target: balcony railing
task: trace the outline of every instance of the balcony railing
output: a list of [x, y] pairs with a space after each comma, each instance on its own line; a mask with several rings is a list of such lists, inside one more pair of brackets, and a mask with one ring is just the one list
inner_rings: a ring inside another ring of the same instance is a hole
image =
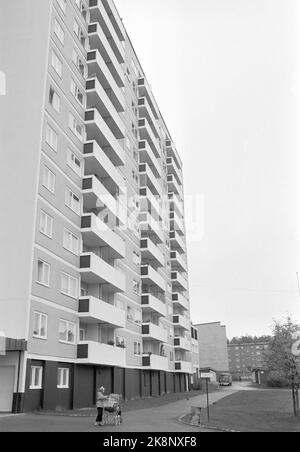
[[99, 81], [109, 97], [117, 112], [125, 112], [125, 97], [120, 88], [117, 84], [102, 56], [98, 50], [94, 48], [94, 50], [88, 52], [87, 56], [88, 74], [89, 78], [93, 78], [96, 76]]
[[93, 23], [88, 26], [89, 39], [91, 51], [92, 50], [98, 49], [109, 69], [116, 82], [119, 87], [124, 87], [124, 74], [122, 68], [115, 55], [99, 23]]
[[140, 163], [147, 163], [151, 168], [154, 174], [157, 178], [160, 178], [162, 174], [162, 169], [155, 155], [147, 141], [143, 140], [139, 142]]
[[140, 226], [143, 238], [146, 235], [152, 239], [155, 243], [163, 243], [164, 241], [164, 235], [161, 223], [154, 218], [149, 213], [145, 212], [147, 213], [141, 213], [140, 216]]
[[151, 287], [152, 286], [156, 286], [161, 290], [164, 292], [166, 291], [166, 282], [162, 276], [153, 268], [149, 265], [142, 265], [141, 268], [141, 275], [143, 283]]
[[88, 324], [106, 324], [112, 327], [117, 328], [126, 328], [126, 316], [125, 312], [110, 304], [94, 297], [86, 297], [79, 300], [79, 318], [83, 323]]
[[[120, 41], [125, 41], [125, 37], [126, 33], [121, 19], [116, 8], [113, 0], [102, 0], [104, 7], [111, 22], [115, 30]], [[90, 0], [93, 1], [95, 0]]]
[[172, 301], [174, 306], [180, 308], [178, 309], [183, 309], [187, 311], [189, 311], [189, 303], [187, 299], [180, 293], [173, 293], [172, 296]]
[[161, 158], [161, 152], [159, 143], [153, 132], [147, 119], [145, 117], [144, 119], [140, 119], [138, 122], [140, 138], [142, 140], [146, 140], [149, 144], [153, 152], [157, 158]]
[[143, 262], [148, 261], [155, 261], [155, 263], [159, 266], [163, 267], [165, 265], [165, 261], [163, 253], [160, 250], [154, 242], [153, 243], [151, 239], [141, 239], [141, 250]]
[[157, 106], [151, 89], [146, 79], [141, 77], [138, 81], [139, 97], [146, 97], [147, 99], [153, 114], [156, 119], [159, 119], [160, 116], [158, 112], [159, 110]]
[[148, 212], [153, 216], [158, 219], [161, 215], [161, 207], [159, 201], [159, 200], [151, 191], [148, 187], [143, 187], [141, 188], [140, 189], [140, 208], [141, 212]]
[[80, 258], [80, 270], [81, 278], [82, 282], [89, 284], [104, 284], [109, 286], [111, 292], [125, 292], [126, 286], [126, 280], [125, 275], [115, 268], [93, 253], [83, 253]]
[[143, 323], [142, 327], [142, 331], [143, 339], [146, 339], [164, 343], [167, 343], [168, 338], [167, 331], [163, 329], [163, 328], [152, 323]]
[[149, 103], [146, 97], [145, 97], [138, 99], [139, 114], [139, 118], [146, 118], [156, 138], [160, 138], [160, 133], [157, 120], [155, 118]]
[[121, 348], [112, 346], [105, 344], [89, 341], [85, 341], [78, 344], [77, 357], [76, 364], [86, 364], [103, 366], [116, 367], [126, 367], [126, 349]]
[[178, 216], [176, 212], [170, 212], [170, 225], [171, 231], [177, 231], [179, 234], [184, 235], [185, 233], [185, 228], [183, 219]]
[[188, 331], [190, 331], [191, 327], [191, 323], [189, 319], [181, 315], [174, 315], [173, 318], [173, 322], [174, 326], [180, 327], [185, 330]]
[[175, 372], [179, 372], [188, 374], [192, 374], [193, 373], [193, 369], [192, 362], [184, 361], [177, 361], [173, 364], [175, 364], [174, 368]]
[[172, 272], [171, 275], [172, 284], [173, 288], [173, 292], [176, 292], [176, 288], [182, 291], [188, 291], [188, 281], [178, 272]]
[[126, 254], [125, 243], [122, 238], [117, 235], [113, 230], [98, 217], [93, 213], [82, 216], [81, 223], [81, 229], [83, 244], [91, 248], [107, 247], [108, 253], [109, 258], [116, 259], [120, 259], [125, 258]]
[[166, 140], [166, 143], [167, 157], [171, 157], [176, 160], [175, 161], [175, 162], [178, 168], [182, 168], [182, 163], [178, 153], [174, 144], [171, 140]]
[[174, 340], [174, 347], [179, 350], [189, 351], [190, 353], [191, 349], [191, 341], [187, 340], [186, 338], [180, 337], [175, 337]]
[[172, 157], [168, 157], [167, 160], [167, 165], [168, 175], [174, 175], [179, 185], [182, 185], [182, 176], [181, 169], [179, 169], [174, 158]]
[[169, 369], [169, 361], [167, 357], [164, 357], [152, 354], [153, 355], [144, 355], [143, 358], [143, 367], [149, 369], [153, 370], [168, 371]]
[[171, 251], [170, 255], [171, 259], [171, 262], [172, 270], [178, 271], [187, 272], [187, 262], [183, 258], [181, 254], [176, 251]]
[[151, 167], [146, 163], [143, 163], [139, 165], [140, 180], [140, 186], [146, 186], [150, 188], [154, 195], [160, 196], [161, 198], [162, 189], [157, 178], [156, 177]]
[[96, 77], [90, 79], [86, 81], [87, 108], [88, 109], [96, 108], [97, 110], [105, 120], [106, 124], [107, 124], [117, 140], [124, 139], [126, 131], [125, 125], [122, 119], [116, 110], [110, 98]]
[[179, 252], [182, 254], [186, 253], [186, 245], [182, 237], [175, 231], [171, 231], [170, 234], [170, 238], [171, 250], [174, 250]]
[[125, 165], [125, 152], [118, 140], [116, 138], [111, 130], [100, 114], [96, 109], [92, 109], [85, 112], [85, 123], [87, 134], [87, 140], [90, 141], [96, 140], [99, 145], [105, 152], [116, 166], [121, 166]]
[[117, 59], [120, 64], [125, 62], [125, 50], [116, 31], [115, 30], [101, 0], [90, 0], [90, 20], [93, 24], [93, 22], [99, 22], [104, 33]]
[[146, 312], [153, 312], [157, 314], [162, 317], [166, 317], [167, 313], [167, 311], [166, 304], [154, 296], [150, 294], [143, 294], [141, 298], [143, 311]]

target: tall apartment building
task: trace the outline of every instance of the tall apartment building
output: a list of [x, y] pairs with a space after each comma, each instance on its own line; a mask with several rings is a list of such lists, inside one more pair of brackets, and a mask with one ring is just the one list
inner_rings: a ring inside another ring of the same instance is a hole
[[227, 347], [227, 338], [226, 327], [219, 322], [208, 323], [195, 325], [198, 333], [199, 351], [200, 370], [209, 368], [219, 373], [222, 372], [228, 372], [229, 370]]
[[189, 388], [193, 371], [191, 352], [191, 326], [189, 306], [183, 195], [182, 163], [126, 31], [112, 0], [33, 0], [24, 0], [17, 2], [0, 2], [0, 69], [6, 76], [6, 95], [0, 97], [0, 131], [1, 203], [3, 215], [0, 229], [1, 269], [0, 329], [6, 337], [6, 352], [0, 356], [0, 411], [86, 407], [94, 404], [96, 388], [103, 384], [108, 392], [121, 393], [127, 399], [183, 391]]
[[248, 378], [252, 378], [252, 371], [255, 369], [264, 368], [266, 363], [266, 354], [269, 348], [268, 342], [262, 342], [258, 343], [229, 344], [228, 345], [228, 353], [229, 365], [230, 371], [234, 378], [243, 377]]

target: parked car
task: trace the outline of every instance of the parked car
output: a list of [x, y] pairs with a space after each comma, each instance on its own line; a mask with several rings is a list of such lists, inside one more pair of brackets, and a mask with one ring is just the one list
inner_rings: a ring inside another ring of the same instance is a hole
[[220, 386], [228, 386], [228, 387], [232, 386], [232, 376], [229, 374], [221, 374], [219, 378], [219, 382]]

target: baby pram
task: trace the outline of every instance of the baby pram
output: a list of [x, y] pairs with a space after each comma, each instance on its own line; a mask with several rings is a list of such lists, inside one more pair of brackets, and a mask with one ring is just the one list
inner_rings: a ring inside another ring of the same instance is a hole
[[122, 400], [122, 396], [118, 394], [110, 394], [107, 400], [105, 401], [104, 406], [103, 419], [103, 423], [106, 425], [120, 425], [122, 422], [122, 406], [121, 404]]

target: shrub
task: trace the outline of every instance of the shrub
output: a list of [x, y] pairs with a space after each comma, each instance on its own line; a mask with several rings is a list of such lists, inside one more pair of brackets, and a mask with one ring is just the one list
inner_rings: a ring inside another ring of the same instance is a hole
[[279, 372], [277, 371], [272, 371], [274, 372], [270, 372], [270, 373], [267, 380], [267, 384], [269, 387], [278, 388], [285, 388], [289, 386], [289, 382], [287, 378]]

